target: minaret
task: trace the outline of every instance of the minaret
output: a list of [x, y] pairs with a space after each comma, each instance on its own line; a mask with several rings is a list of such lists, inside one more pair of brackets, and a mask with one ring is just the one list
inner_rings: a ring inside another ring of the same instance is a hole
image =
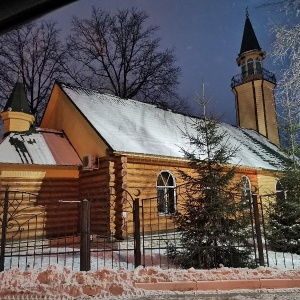
[[31, 112], [28, 102], [23, 84], [21, 82], [17, 82], [3, 110], [0, 114], [4, 124], [4, 136], [8, 135], [11, 132], [21, 132], [28, 131], [30, 127], [33, 123], [35, 119]]
[[261, 49], [250, 21], [248, 11], [246, 13], [246, 18], [240, 52], [236, 60], [239, 67], [241, 67], [241, 73], [233, 77], [231, 83], [232, 90], [235, 95], [237, 122], [238, 126], [249, 129], [253, 129], [266, 137], [272, 142], [277, 145], [279, 145], [279, 137], [277, 119], [274, 95], [274, 89], [276, 85], [276, 79], [274, 74], [263, 68], [263, 61], [267, 55]]

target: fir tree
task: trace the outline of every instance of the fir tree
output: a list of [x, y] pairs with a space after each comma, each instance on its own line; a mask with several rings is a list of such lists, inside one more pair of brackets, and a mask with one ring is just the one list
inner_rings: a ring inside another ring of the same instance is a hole
[[235, 166], [229, 165], [230, 160], [234, 157], [237, 149], [228, 144], [227, 134], [220, 129], [218, 118], [208, 117], [206, 113], [206, 103], [202, 101], [203, 115], [202, 119], [193, 119], [191, 125], [197, 133], [183, 132], [189, 143], [191, 149], [182, 149], [189, 166], [194, 172], [188, 173], [184, 171], [179, 171], [181, 176], [187, 184], [185, 204], [183, 209], [175, 218], [178, 230], [181, 234], [181, 240], [182, 250], [171, 246], [168, 253], [174, 263], [185, 268], [193, 267], [198, 268], [213, 268], [222, 265], [229, 267], [241, 267], [252, 266], [249, 248], [238, 247], [242, 245], [249, 246], [246, 237], [249, 220], [245, 215], [245, 205], [249, 205], [242, 201], [236, 201], [232, 192], [234, 188], [233, 180], [235, 172]]
[[283, 126], [281, 126], [282, 132], [282, 147], [288, 158], [285, 162], [283, 171], [279, 179], [277, 186], [276, 200], [270, 204], [269, 214], [269, 222], [268, 239], [273, 250], [300, 254], [300, 197], [300, 172], [299, 157], [300, 153], [299, 144], [299, 117], [294, 108], [296, 104], [289, 92], [289, 88], [285, 88], [282, 100], [285, 118]]

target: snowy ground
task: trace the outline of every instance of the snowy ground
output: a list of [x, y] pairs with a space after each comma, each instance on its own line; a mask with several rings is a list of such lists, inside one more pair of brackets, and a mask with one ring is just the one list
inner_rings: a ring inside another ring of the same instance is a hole
[[[103, 260], [91, 256], [92, 271], [86, 272], [73, 271], [79, 269], [79, 254], [72, 258], [65, 255], [52, 257], [49, 262], [54, 264], [47, 268], [39, 268], [42, 261], [38, 259], [34, 261], [27, 260], [18, 266], [12, 261], [6, 261], [6, 264], [12, 264], [13, 269], [0, 273], [0, 299], [127, 299], [151, 300], [158, 299], [172, 299], [237, 300], [273, 300], [277, 299], [284, 300], [300, 300], [300, 290], [287, 290], [283, 292], [278, 291], [256, 292], [222, 292], [209, 293], [193, 292], [180, 293], [156, 291], [147, 291], [137, 288], [134, 284], [139, 283], [202, 281], [259, 279], [272, 278], [277, 279], [296, 278], [300, 279], [300, 256], [280, 253], [269, 252], [269, 259], [270, 267], [262, 267], [255, 269], [239, 269], [223, 268], [211, 270], [197, 270], [191, 269], [187, 270], [171, 269], [163, 270], [156, 267], [139, 268], [134, 269], [132, 264], [129, 264], [129, 270], [124, 268], [112, 268], [117, 266], [113, 260], [107, 261], [105, 265]], [[35, 269], [31, 270], [33, 265]]]
[[[300, 278], [300, 269], [294, 270], [286, 270], [262, 267], [255, 269], [239, 269], [223, 268], [211, 270], [194, 270], [196, 269], [182, 270], [174, 269], [164, 270], [154, 267], [150, 267], [146, 268], [140, 267], [130, 271], [124, 269], [114, 270], [105, 268], [94, 272], [80, 272], [72, 271], [67, 268], [53, 265], [45, 270], [24, 270], [14, 269], [0, 273], [0, 299], [5, 299], [5, 297], [21, 296], [31, 297], [26, 299], [41, 299], [36, 297], [51, 297], [48, 299], [132, 299], [141, 297], [136, 299], [153, 299], [160, 294], [159, 299], [164, 295], [168, 295], [167, 300], [173, 293], [145, 291], [136, 287], [136, 283], [176, 282], [201, 281], [260, 279], [283, 279]], [[245, 300], [249, 298], [237, 298], [232, 297], [223, 299], [241, 299]], [[154, 295], [154, 297], [146, 298], [144, 297]], [[189, 297], [180, 299], [194, 299]], [[214, 297], [206, 299], [219, 299]], [[194, 296], [190, 292], [189, 296]]]
[[[280, 299], [285, 300], [300, 299], [300, 290], [291, 291], [287, 289], [278, 299], [278, 292], [272, 294], [268, 291], [265, 297], [260, 292], [249, 296], [249, 292], [243, 293], [239, 292], [229, 293], [220, 292], [210, 293], [205, 292], [188, 293], [153, 291], [145, 291], [136, 287], [135, 283], [179, 282], [185, 282], [227, 280], [280, 279], [289, 279], [300, 278], [300, 269], [289, 270], [285, 269], [260, 267], [256, 269], [239, 269], [223, 268], [211, 270], [197, 270], [193, 269], [185, 270], [173, 269], [165, 270], [155, 267], [139, 267], [133, 270], [120, 269], [116, 270], [105, 268], [95, 271], [83, 272], [73, 271], [65, 267], [54, 265], [44, 270], [27, 270], [13, 269], [0, 273], [0, 299], [143, 299], [147, 300], [160, 299], [204, 299], [217, 300], [221, 299], [240, 300], [260, 299], [267, 300]], [[290, 298], [281, 296], [291, 292]]]
[[[26, 256], [21, 260], [17, 257], [6, 258], [5, 263], [5, 270], [16, 268], [23, 269], [44, 269], [51, 265], [55, 265], [66, 266], [70, 269], [80, 271], [80, 253], [72, 253], [72, 249], [69, 249], [69, 255], [63, 252], [68, 252], [68, 248], [57, 248], [51, 251], [51, 254], [35, 256]], [[134, 270], [134, 256], [133, 251], [111, 251], [106, 253], [102, 252], [92, 252], [91, 257], [91, 270], [95, 271], [104, 268], [109, 268], [113, 269], [122, 268], [130, 270]], [[283, 269], [300, 269], [300, 255], [287, 253], [283, 253], [268, 251], [268, 266]], [[146, 254], [146, 266], [165, 264], [167, 267], [167, 256], [157, 251], [154, 250], [150, 253]], [[60, 252], [63, 254], [56, 254]]]

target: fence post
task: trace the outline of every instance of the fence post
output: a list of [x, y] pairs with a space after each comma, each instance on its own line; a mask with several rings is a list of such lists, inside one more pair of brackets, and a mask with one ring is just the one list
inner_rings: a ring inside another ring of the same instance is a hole
[[253, 204], [253, 208], [255, 223], [256, 234], [257, 240], [258, 253], [259, 257], [259, 262], [260, 266], [264, 266], [265, 265], [264, 258], [263, 247], [261, 229], [261, 225], [259, 211], [257, 197], [256, 193], [252, 195]]
[[80, 226], [80, 230], [81, 234], [80, 239], [80, 271], [89, 271], [91, 267], [90, 256], [90, 202], [86, 199], [84, 199], [81, 204]]
[[140, 226], [140, 222], [139, 203], [139, 198], [135, 198], [133, 202], [133, 209], [134, 229], [134, 262], [135, 268], [141, 265], [141, 243]]
[[5, 256], [6, 238], [7, 220], [8, 211], [9, 201], [9, 192], [8, 187], [6, 187], [5, 194], [4, 202], [3, 207], [3, 214], [1, 228], [1, 239], [0, 262], [0, 272], [4, 271]]

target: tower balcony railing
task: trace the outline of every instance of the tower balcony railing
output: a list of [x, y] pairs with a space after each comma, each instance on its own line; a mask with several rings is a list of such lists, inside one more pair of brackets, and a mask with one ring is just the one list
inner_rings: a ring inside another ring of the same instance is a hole
[[255, 70], [253, 69], [250, 75], [248, 72], [238, 74], [232, 77], [231, 83], [231, 87], [232, 89], [244, 83], [255, 80], [259, 80], [263, 79], [275, 84], [276, 84], [276, 78], [274, 74], [274, 73], [271, 72], [263, 68], [261, 69]]

